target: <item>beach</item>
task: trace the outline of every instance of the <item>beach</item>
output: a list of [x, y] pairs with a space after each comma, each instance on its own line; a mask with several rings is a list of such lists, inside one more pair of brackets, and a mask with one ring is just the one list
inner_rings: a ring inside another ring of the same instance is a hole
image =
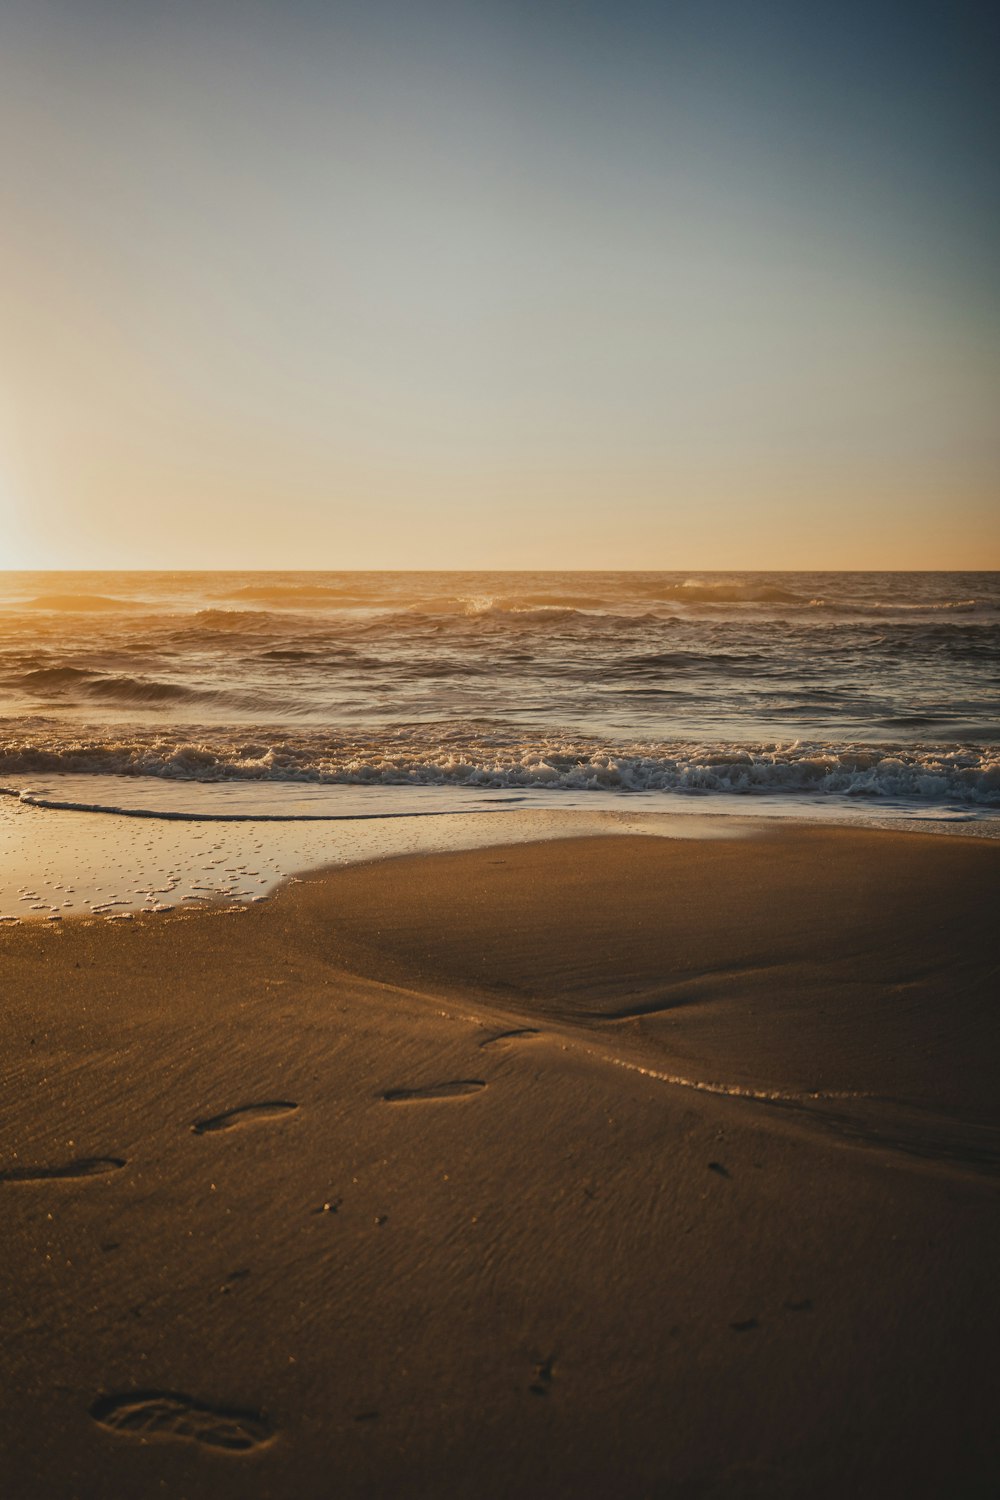
[[2, 929], [4, 1112], [0, 1126], [2, 1446], [7, 1492], [18, 1497], [510, 1496], [992, 1495], [998, 1460], [994, 1415], [998, 1231], [996, 841], [787, 822], [711, 839], [604, 834], [379, 859], [311, 873], [256, 904], [22, 923]]
[[999, 12], [980, 5], [619, 5], [11, 0], [1, 5], [0, 472], [0, 1500], [1000, 1500], [1000, 544], [996, 239]]

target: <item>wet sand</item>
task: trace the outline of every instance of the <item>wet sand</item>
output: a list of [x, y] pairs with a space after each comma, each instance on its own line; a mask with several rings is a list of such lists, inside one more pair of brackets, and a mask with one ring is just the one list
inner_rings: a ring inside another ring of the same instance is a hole
[[312, 876], [252, 908], [26, 924], [1, 930], [3, 1111], [0, 1125], [2, 1468], [11, 1495], [52, 1497], [512, 1496], [983, 1496], [995, 1492], [998, 1209], [996, 843], [785, 825], [738, 839], [580, 838], [381, 861]]

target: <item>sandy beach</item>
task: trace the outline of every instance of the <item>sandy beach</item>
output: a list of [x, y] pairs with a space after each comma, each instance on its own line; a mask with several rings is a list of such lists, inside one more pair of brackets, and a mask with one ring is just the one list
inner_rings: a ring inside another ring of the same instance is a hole
[[1000, 10], [979, 4], [546, 4], [284, 0], [5, 0], [0, 13], [0, 766], [0, 1500], [1000, 1500], [1000, 460], [996, 415]]
[[998, 1476], [995, 1406], [1000, 1120], [997, 1113], [996, 924], [1000, 848], [992, 841], [786, 824], [738, 838], [583, 837], [384, 860], [318, 873], [249, 908], [26, 923], [1, 930], [3, 1111], [0, 1123], [0, 1344], [4, 1494], [56, 1500], [431, 1496], [988, 1496]]

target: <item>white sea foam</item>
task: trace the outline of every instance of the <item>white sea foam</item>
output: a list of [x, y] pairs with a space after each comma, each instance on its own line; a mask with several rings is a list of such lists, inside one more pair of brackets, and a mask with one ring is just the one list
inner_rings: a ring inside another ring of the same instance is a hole
[[383, 737], [319, 734], [247, 737], [218, 733], [179, 738], [138, 733], [122, 736], [45, 740], [11, 737], [0, 754], [0, 777], [61, 773], [160, 778], [173, 781], [260, 782], [325, 785], [438, 787], [566, 792], [665, 793], [689, 795], [733, 794], [746, 797], [796, 795], [847, 800], [910, 802], [919, 805], [1000, 809], [1000, 748], [987, 746], [899, 746], [797, 742], [786, 744], [605, 743], [581, 738], [509, 733], [477, 736], [465, 731], [412, 727]]

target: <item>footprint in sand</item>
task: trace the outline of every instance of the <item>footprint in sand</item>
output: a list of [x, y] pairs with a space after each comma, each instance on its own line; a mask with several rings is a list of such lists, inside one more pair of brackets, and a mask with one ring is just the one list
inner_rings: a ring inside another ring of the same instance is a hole
[[0, 1169], [0, 1182], [26, 1182], [56, 1179], [73, 1179], [104, 1175], [124, 1167], [126, 1163], [124, 1159], [105, 1157], [81, 1158], [57, 1165], [23, 1166]]
[[554, 1355], [549, 1357], [535, 1365], [535, 1378], [528, 1388], [531, 1393], [540, 1396], [545, 1396], [549, 1394], [554, 1375]]
[[90, 1414], [98, 1424], [114, 1432], [145, 1439], [158, 1437], [196, 1442], [229, 1452], [244, 1452], [267, 1444], [274, 1436], [273, 1427], [262, 1412], [213, 1406], [181, 1393], [166, 1391], [138, 1391], [101, 1397], [91, 1405]]
[[381, 1096], [385, 1102], [410, 1102], [442, 1100], [469, 1095], [484, 1089], [487, 1085], [483, 1080], [454, 1080], [437, 1084], [414, 1088], [398, 1088], [389, 1090]]
[[489, 1036], [479, 1043], [480, 1048], [483, 1048], [517, 1039], [539, 1036], [541, 1032], [536, 1028], [527, 1027], [508, 1030]]
[[299, 1108], [298, 1104], [290, 1101], [274, 1100], [244, 1105], [218, 1115], [194, 1122], [190, 1128], [197, 1135], [217, 1131], [222, 1131], [256, 1121], [278, 1117], [295, 1111]]

